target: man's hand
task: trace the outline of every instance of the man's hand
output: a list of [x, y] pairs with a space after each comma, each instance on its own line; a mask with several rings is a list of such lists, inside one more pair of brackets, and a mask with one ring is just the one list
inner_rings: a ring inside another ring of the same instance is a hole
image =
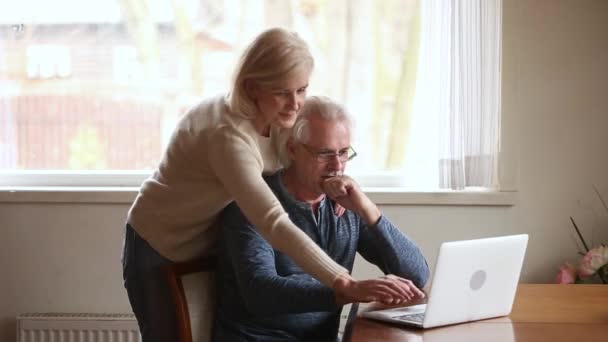
[[357, 281], [348, 276], [339, 277], [332, 285], [336, 295], [336, 304], [341, 305], [356, 302], [368, 302], [377, 301], [387, 305], [396, 304], [400, 304], [419, 299], [424, 298], [424, 293], [419, 289], [409, 280], [392, 275], [388, 275], [380, 278], [361, 281]]
[[365, 223], [369, 225], [374, 225], [379, 220], [381, 213], [374, 203], [367, 197], [356, 182], [349, 176], [342, 175], [325, 179], [321, 185], [324, 192], [335, 202], [345, 208], [353, 211], [363, 218]]

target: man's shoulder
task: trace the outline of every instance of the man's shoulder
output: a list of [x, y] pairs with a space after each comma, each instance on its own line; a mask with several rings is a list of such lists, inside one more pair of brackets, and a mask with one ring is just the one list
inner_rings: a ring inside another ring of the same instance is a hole
[[220, 226], [224, 226], [231, 225], [231, 226], [238, 225], [245, 225], [249, 224], [249, 222], [242, 212], [238, 205], [233, 200], [229, 205], [225, 207], [221, 214], [219, 220]]
[[267, 184], [270, 189], [274, 194], [282, 205], [285, 205], [285, 200], [283, 194], [282, 196], [283, 189], [281, 177], [283, 170], [284, 169], [280, 169], [276, 171], [271, 173], [264, 173], [263, 178]]
[[268, 185], [274, 191], [276, 187], [277, 188], [279, 184], [278, 183], [280, 180], [280, 176], [282, 172], [283, 168], [273, 172], [268, 173], [264, 173], [263, 176], [264, 179]]
[[[237, 224], [242, 225], [250, 224], [249, 220], [245, 216], [236, 202], [233, 201], [225, 207], [220, 215], [219, 220], [221, 225], [233, 225]], [[269, 174], [263, 176], [265, 181], [272, 191], [276, 194], [276, 180], [278, 176], [277, 174]]]

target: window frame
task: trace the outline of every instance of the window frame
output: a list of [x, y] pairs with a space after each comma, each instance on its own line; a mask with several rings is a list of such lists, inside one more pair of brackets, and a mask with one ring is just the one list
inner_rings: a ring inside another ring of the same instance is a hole
[[[352, 174], [362, 185], [364, 190], [375, 203], [390, 205], [454, 205], [477, 206], [512, 206], [518, 203], [518, 141], [516, 137], [518, 122], [516, 74], [509, 71], [517, 66], [516, 56], [507, 56], [503, 54], [502, 72], [501, 135], [501, 146], [498, 170], [500, 188], [495, 190], [479, 189], [468, 189], [461, 191], [420, 191], [396, 186], [399, 177], [394, 173], [388, 172], [373, 174]], [[151, 174], [152, 170], [138, 170], [134, 171], [75, 171], [71, 172], [37, 171], [0, 171], [0, 202], [21, 202], [38, 203], [42, 202], [61, 203], [129, 203], [133, 201], [143, 180]], [[513, 44], [515, 41], [503, 40], [503, 46]], [[510, 49], [502, 49], [509, 51], [517, 51]]]
[[[500, 149], [498, 170], [499, 188], [494, 190], [480, 189], [468, 189], [461, 191], [420, 191], [399, 187], [394, 181], [399, 178], [392, 174], [383, 173], [375, 174], [353, 174], [373, 201], [378, 204], [397, 205], [449, 205], [512, 206], [518, 203], [519, 164], [519, 146], [516, 134], [519, 123], [518, 111], [518, 47], [515, 21], [517, 6], [503, 1], [502, 17], [501, 68], [501, 102]], [[72, 171], [74, 172], [0, 170], [0, 202], [23, 202], [38, 203], [42, 202], [65, 203], [129, 203], [133, 201], [143, 180], [151, 174], [152, 170], [120, 171]]]

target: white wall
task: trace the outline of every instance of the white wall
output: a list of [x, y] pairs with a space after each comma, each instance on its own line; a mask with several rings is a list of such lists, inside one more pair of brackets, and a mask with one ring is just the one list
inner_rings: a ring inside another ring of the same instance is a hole
[[[584, 231], [591, 236], [593, 227], [603, 226], [608, 238], [608, 218], [600, 210], [593, 193], [592, 184], [597, 184], [608, 197], [608, 94], [605, 83], [608, 78], [608, 1], [541, 0], [529, 1], [505, 0], [505, 40], [513, 43], [505, 44], [505, 86], [508, 93], [503, 108], [517, 112], [519, 123], [515, 136], [519, 146], [519, 202], [511, 207], [381, 206], [384, 212], [422, 246], [432, 266], [440, 241], [527, 232], [531, 238], [522, 277], [523, 282], [550, 282], [559, 264], [577, 256], [568, 216], [575, 215]], [[15, 339], [14, 317], [19, 313], [37, 311], [77, 312], [128, 312], [130, 308], [122, 286], [120, 258], [124, 219], [129, 204], [28, 203], [0, 202], [0, 336], [0, 341], [11, 341]], [[357, 264], [356, 275], [369, 276], [375, 273], [365, 265]], [[602, 241], [600, 236], [594, 234], [596, 242]]]

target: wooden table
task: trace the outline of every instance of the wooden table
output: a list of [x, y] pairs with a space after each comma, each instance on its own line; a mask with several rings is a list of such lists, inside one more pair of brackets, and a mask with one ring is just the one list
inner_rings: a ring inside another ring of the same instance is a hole
[[[509, 316], [424, 330], [402, 327], [374, 321], [366, 318], [357, 317], [353, 324], [351, 342], [372, 341], [408, 341], [412, 342], [459, 341], [521, 342], [534, 341], [572, 341], [577, 342], [608, 341], [608, 285], [565, 285], [543, 284], [519, 284], [512, 312]], [[362, 305], [359, 312], [367, 309]]]

